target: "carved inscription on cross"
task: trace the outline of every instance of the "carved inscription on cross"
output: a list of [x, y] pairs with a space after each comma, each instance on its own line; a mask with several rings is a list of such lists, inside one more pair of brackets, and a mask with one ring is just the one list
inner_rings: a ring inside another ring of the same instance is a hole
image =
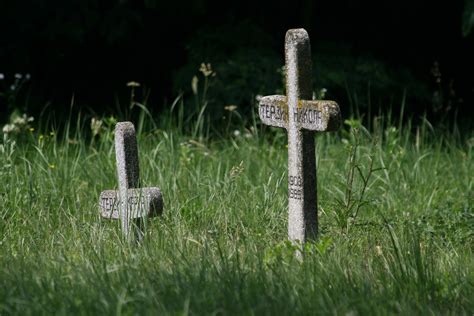
[[130, 122], [120, 122], [116, 124], [115, 133], [115, 145], [119, 190], [105, 190], [100, 194], [99, 203], [100, 212], [102, 217], [112, 219], [120, 219], [123, 233], [127, 239], [131, 239], [131, 230], [133, 230], [133, 238], [140, 240], [144, 234], [143, 218], [156, 216], [161, 214], [163, 210], [163, 201], [161, 192], [158, 187], [139, 188], [139, 170], [138, 151], [134, 125]]
[[263, 124], [275, 127], [285, 128], [288, 133], [288, 191], [289, 197], [288, 236], [291, 241], [304, 243], [308, 239], [316, 238], [318, 228], [317, 209], [317, 192], [316, 169], [314, 132], [333, 131], [338, 129], [340, 124], [340, 112], [338, 104], [334, 101], [312, 100], [312, 83], [311, 79], [312, 69], [310, 42], [307, 32], [303, 29], [292, 29], [287, 32], [285, 40], [286, 86], [287, 96], [274, 95], [261, 98], [259, 105], [259, 116]]

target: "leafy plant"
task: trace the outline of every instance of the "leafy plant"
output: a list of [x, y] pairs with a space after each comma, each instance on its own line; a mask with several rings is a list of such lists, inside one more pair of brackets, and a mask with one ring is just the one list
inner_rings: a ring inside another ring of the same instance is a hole
[[361, 130], [367, 137], [371, 138], [367, 130], [362, 126], [360, 120], [346, 120], [345, 124], [349, 126], [349, 132], [345, 134], [347, 137], [344, 141], [348, 150], [348, 156], [346, 164], [346, 171], [343, 178], [344, 180], [342, 188], [335, 188], [338, 194], [334, 211], [337, 224], [342, 231], [348, 232], [351, 226], [356, 221], [362, 207], [370, 202], [366, 197], [366, 195], [370, 186], [374, 173], [384, 168], [375, 167], [375, 152], [377, 143], [375, 138], [371, 139], [370, 147], [366, 148], [366, 154], [361, 158]]

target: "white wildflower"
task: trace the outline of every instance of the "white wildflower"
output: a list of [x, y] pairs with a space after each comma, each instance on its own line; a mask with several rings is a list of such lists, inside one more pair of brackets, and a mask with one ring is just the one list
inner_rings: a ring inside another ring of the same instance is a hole
[[93, 136], [95, 136], [99, 134], [102, 127], [103, 121], [99, 119], [93, 118], [91, 120], [91, 129]]
[[12, 132], [16, 132], [17, 131], [17, 127], [13, 124], [8, 124], [4, 125], [4, 126], [2, 130], [4, 134], [8, 134]]
[[14, 76], [15, 79], [21, 79], [22, 78], [22, 74], [18, 73], [17, 72]]
[[376, 245], [375, 250], [376, 255], [381, 256], [383, 255], [382, 247], [380, 245]]
[[241, 134], [242, 133], [238, 130], [234, 130], [233, 133], [233, 134], [235, 137], [239, 137]]
[[199, 80], [197, 76], [193, 76], [191, 83], [192, 90], [194, 95], [197, 95], [198, 91], [198, 84]]
[[127, 83], [126, 86], [129, 87], [135, 88], [136, 87], [140, 87], [140, 83], [133, 81], [131, 81]]
[[237, 106], [235, 105], [228, 105], [224, 107], [224, 109], [230, 112], [232, 112], [236, 110], [237, 108]]
[[23, 116], [18, 116], [14, 118], [12, 122], [14, 125], [18, 125], [19, 127], [21, 126], [25, 126], [29, 124], [27, 123], [34, 121], [34, 119], [33, 117], [29, 117], [25, 114], [21, 115]]
[[212, 69], [212, 67], [210, 63], [204, 64], [206, 63], [201, 63], [199, 71], [206, 77], [213, 76], [215, 76], [215, 72]]
[[15, 125], [25, 125], [26, 123], [26, 116], [22, 116], [22, 117], [19, 116], [14, 118], [12, 123]]
[[5, 77], [3, 73], [0, 73], [0, 80], [4, 80]]
[[322, 88], [321, 90], [320, 88], [319, 95], [320, 99], [322, 99], [326, 96], [327, 90], [326, 88]]

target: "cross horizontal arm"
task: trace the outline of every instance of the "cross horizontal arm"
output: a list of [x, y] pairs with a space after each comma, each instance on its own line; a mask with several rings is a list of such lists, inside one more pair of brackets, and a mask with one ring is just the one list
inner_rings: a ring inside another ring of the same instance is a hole
[[[133, 189], [128, 189], [127, 194], [128, 200], [127, 202], [128, 208], [130, 219], [146, 217], [153, 217], [161, 214], [163, 210], [163, 199], [159, 188], [153, 187], [147, 187], [149, 188]], [[119, 190], [106, 190], [101, 193], [99, 199], [99, 206], [102, 217], [110, 219], [120, 219], [120, 215], [119, 208], [120, 204], [119, 199]]]
[[278, 95], [273, 95], [269, 96], [265, 96], [260, 99], [259, 106], [259, 116], [263, 124], [275, 127], [288, 128], [288, 111], [287, 100], [286, 96]]
[[[298, 129], [302, 129], [316, 131], [334, 131], [338, 129], [341, 120], [339, 107], [337, 103], [333, 101], [321, 100], [299, 100], [297, 106], [294, 110], [294, 121]], [[263, 123], [270, 126], [284, 128], [288, 129], [289, 117], [288, 112], [287, 97], [280, 95], [262, 96], [259, 105], [259, 116]]]

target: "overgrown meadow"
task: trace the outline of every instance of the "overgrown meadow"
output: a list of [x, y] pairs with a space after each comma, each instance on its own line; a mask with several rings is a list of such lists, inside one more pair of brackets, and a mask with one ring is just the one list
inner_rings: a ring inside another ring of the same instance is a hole
[[123, 242], [119, 222], [99, 218], [98, 199], [101, 190], [117, 188], [113, 132], [116, 118], [74, 115], [60, 124], [52, 124], [47, 113], [33, 121], [27, 117], [18, 117], [16, 133], [5, 133], [0, 146], [0, 233], [0, 314], [126, 314], [334, 314], [338, 315], [423, 314], [472, 314], [474, 310], [474, 268], [473, 157], [474, 135], [461, 133], [455, 125], [433, 126], [424, 118], [415, 126], [410, 119], [398, 120], [382, 114], [364, 125], [358, 116], [346, 120], [338, 133], [317, 134], [319, 238], [304, 246], [304, 261], [294, 257], [295, 248], [287, 242], [287, 143], [285, 131], [261, 126], [257, 117], [244, 121], [236, 107], [226, 107], [221, 132], [213, 131], [202, 95], [190, 116], [185, 109], [194, 108], [179, 97], [167, 112], [152, 116], [145, 105], [134, 101], [133, 94], [130, 109], [138, 113], [133, 119], [137, 129], [142, 186], [159, 186], [164, 194], [164, 216], [148, 220], [145, 241], [139, 245]]

